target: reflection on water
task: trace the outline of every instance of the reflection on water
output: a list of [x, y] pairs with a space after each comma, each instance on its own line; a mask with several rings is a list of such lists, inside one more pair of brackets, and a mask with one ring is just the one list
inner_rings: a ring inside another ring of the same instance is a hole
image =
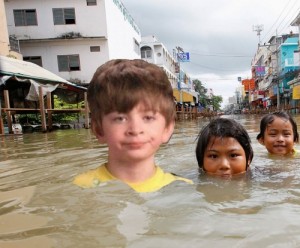
[[[208, 119], [179, 122], [169, 143], [161, 148], [156, 157], [157, 163], [164, 169], [192, 179], [195, 185], [176, 183], [154, 193], [138, 194], [120, 182], [112, 182], [93, 189], [80, 189], [70, 183], [75, 175], [88, 169], [97, 167], [106, 160], [107, 147], [99, 145], [89, 130], [61, 130], [51, 133], [36, 133], [19, 136], [0, 137], [0, 247], [116, 247], [277, 247], [300, 247], [300, 158], [272, 158], [267, 155], [266, 151], [256, 140], [260, 116], [233, 116], [247, 129], [252, 140], [255, 154], [250, 171], [245, 175], [226, 181], [204, 175], [198, 175], [196, 160], [194, 153], [197, 135], [202, 126], [207, 123]], [[296, 116], [297, 123], [300, 123], [300, 116]]]

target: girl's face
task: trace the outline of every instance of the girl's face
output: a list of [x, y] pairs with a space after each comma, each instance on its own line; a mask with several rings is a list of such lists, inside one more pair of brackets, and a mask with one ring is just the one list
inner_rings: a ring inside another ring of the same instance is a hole
[[236, 139], [231, 137], [212, 137], [210, 140], [208, 145], [204, 153], [203, 166], [204, 170], [209, 174], [227, 178], [231, 178], [234, 175], [240, 174], [245, 172], [247, 167], [246, 164], [246, 155], [244, 149]]
[[259, 139], [260, 143], [265, 146], [269, 153], [273, 154], [284, 155], [288, 155], [293, 154], [294, 142], [294, 138], [293, 129], [292, 125], [289, 120], [283, 118], [275, 117], [274, 118], [273, 122], [268, 125], [264, 133], [263, 137]]

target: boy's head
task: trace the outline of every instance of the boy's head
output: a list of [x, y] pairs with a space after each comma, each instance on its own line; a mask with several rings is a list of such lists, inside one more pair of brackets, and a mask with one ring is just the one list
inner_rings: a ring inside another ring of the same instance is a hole
[[101, 130], [103, 116], [112, 112], [127, 113], [140, 103], [144, 105], [146, 109], [161, 113], [166, 118], [166, 125], [168, 125], [174, 121], [175, 117], [175, 111], [173, 93], [171, 85], [165, 72], [159, 67], [155, 65], [139, 59], [132, 60], [124, 59], [116, 59], [107, 62], [99, 67], [96, 71], [89, 85], [87, 95], [92, 121], [93, 132]]
[[[246, 170], [252, 160], [253, 156], [253, 150], [251, 144], [251, 140], [247, 132], [242, 125], [238, 123], [232, 119], [222, 118], [218, 118], [213, 120], [200, 131], [196, 148], [196, 156], [198, 163], [198, 167], [205, 170], [204, 165], [204, 159], [206, 150], [211, 148], [207, 147], [211, 145], [216, 141], [220, 139], [228, 140], [228, 138], [232, 138], [237, 141], [244, 151], [245, 154]], [[214, 154], [211, 156], [215, 156]], [[226, 146], [226, 144], [223, 145]]]

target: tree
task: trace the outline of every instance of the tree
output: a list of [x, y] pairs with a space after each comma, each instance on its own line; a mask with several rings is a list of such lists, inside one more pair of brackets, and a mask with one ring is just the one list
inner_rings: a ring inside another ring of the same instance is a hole
[[213, 110], [217, 111], [221, 109], [221, 104], [223, 100], [222, 96], [217, 96], [213, 95], [212, 98], [212, 100]]
[[206, 106], [207, 104], [207, 97], [206, 92], [207, 94], [207, 89], [205, 88], [200, 80], [196, 79], [194, 81], [193, 79], [194, 88], [195, 86], [195, 91], [199, 93], [199, 102], [202, 106]]

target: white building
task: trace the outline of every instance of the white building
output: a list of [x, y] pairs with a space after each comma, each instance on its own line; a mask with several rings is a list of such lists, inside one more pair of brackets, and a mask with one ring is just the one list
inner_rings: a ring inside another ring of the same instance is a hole
[[177, 76], [175, 72], [175, 67], [176, 61], [173, 56], [167, 49], [164, 45], [163, 43], [159, 42], [157, 38], [154, 36], [143, 36], [141, 40], [140, 46], [141, 54], [141, 58], [146, 61], [153, 64], [157, 65], [162, 68], [166, 73], [171, 83], [172, 87], [173, 88], [177, 88]]
[[22, 59], [22, 57], [20, 53], [19, 52], [19, 45], [17, 41], [9, 36], [7, 26], [6, 15], [4, 5], [4, 1], [2, 0], [0, 0], [0, 31], [1, 29], [0, 36], [0, 55], [3, 56], [8, 56], [13, 58]]
[[63, 78], [72, 82], [89, 83], [92, 76], [98, 66], [111, 59], [120, 58], [127, 58], [129, 59], [140, 58], [140, 53], [139, 46], [141, 39], [140, 31], [132, 18], [120, 0], [42, 0], [6, 0], [5, 5], [8, 29], [9, 34], [17, 38], [20, 43], [20, 49], [25, 61], [33, 62], [40, 65]]
[[176, 57], [176, 54], [171, 54], [164, 45], [164, 44], [159, 41], [155, 36], [149, 35], [151, 36], [143, 36], [140, 44], [141, 58], [146, 61], [157, 65], [162, 68], [166, 73], [169, 79], [173, 89], [174, 96], [178, 102], [194, 103], [198, 102], [198, 94], [195, 90], [190, 78], [189, 78], [187, 74], [181, 71], [181, 77], [186, 80], [179, 80], [179, 68], [176, 68], [178, 64]]

